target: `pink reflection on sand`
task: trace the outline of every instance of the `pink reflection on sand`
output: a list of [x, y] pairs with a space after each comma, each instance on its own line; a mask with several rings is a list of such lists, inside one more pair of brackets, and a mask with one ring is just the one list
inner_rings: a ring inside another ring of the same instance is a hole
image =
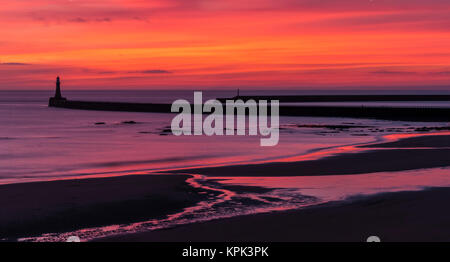
[[[229, 201], [236, 195], [233, 191], [220, 188], [215, 188], [201, 183], [205, 181], [205, 178], [201, 175], [193, 175], [185, 181], [194, 188], [217, 192], [218, 195], [209, 199], [210, 200], [201, 201], [194, 206], [185, 208], [180, 212], [173, 214], [169, 214], [165, 219], [154, 219], [146, 221], [128, 224], [112, 225], [100, 227], [87, 228], [65, 233], [50, 233], [37, 237], [23, 238], [18, 241], [37, 242], [60, 241], [64, 242], [69, 236], [78, 236], [83, 241], [87, 241], [95, 238], [126, 233], [160, 229], [176, 225], [185, 224], [200, 221], [204, 221], [212, 219], [212, 214], [207, 214], [213, 210], [213, 206]], [[204, 215], [197, 217], [194, 216], [199, 213]], [[220, 217], [227, 217], [223, 215]]]
[[[419, 133], [397, 134], [391, 134], [380, 137], [375, 141], [371, 142], [325, 148], [309, 153], [292, 156], [281, 156], [263, 160], [256, 160], [249, 156], [232, 156], [208, 159], [202, 159], [191, 161], [189, 165], [184, 165], [181, 167], [174, 167], [168, 168], [163, 165], [167, 162], [161, 162], [157, 164], [147, 164], [143, 163], [140, 169], [138, 164], [131, 169], [129, 165], [125, 167], [103, 167], [101, 171], [97, 169], [88, 169], [82, 170], [83, 174], [67, 176], [68, 177], [50, 177], [44, 180], [48, 181], [74, 179], [100, 178], [130, 175], [147, 174], [174, 171], [183, 171], [189, 169], [220, 167], [234, 165], [261, 164], [275, 162], [293, 162], [315, 160], [338, 154], [347, 153], [354, 153], [377, 149], [378, 150], [390, 150], [394, 148], [364, 148], [359, 146], [374, 145], [385, 142], [394, 142], [401, 139], [424, 136], [446, 135], [450, 135], [450, 132], [435, 132], [433, 133]], [[0, 184], [16, 183], [16, 179], [2, 179]], [[22, 179], [26, 182], [41, 181], [42, 177], [36, 179]]]
[[254, 186], [277, 189], [279, 188], [296, 190], [300, 194], [312, 196], [319, 198], [325, 201], [343, 200], [351, 196], [364, 195], [369, 195], [384, 192], [411, 191], [423, 189], [429, 187], [445, 187], [450, 186], [450, 168], [439, 168], [392, 172], [383, 172], [360, 175], [341, 175], [319, 176], [278, 177], [215, 177], [210, 179], [222, 179], [221, 184], [231, 185]]
[[[190, 185], [197, 188], [218, 192], [219, 194], [194, 206], [186, 208], [181, 212], [169, 215], [163, 219], [154, 219], [137, 223], [114, 225], [92, 228], [88, 228], [66, 233], [50, 233], [37, 237], [20, 239], [20, 241], [64, 241], [70, 236], [76, 235], [85, 241], [97, 238], [121, 234], [161, 229], [185, 224], [243, 215], [296, 209], [333, 201], [345, 200], [351, 197], [389, 192], [420, 190], [429, 187], [441, 187], [450, 186], [450, 168], [435, 168], [419, 170], [394, 172], [384, 172], [361, 175], [314, 176], [306, 177], [206, 177], [199, 175], [194, 175], [187, 180]], [[231, 185], [264, 187], [274, 189], [267, 193], [243, 192], [232, 191], [221, 187]], [[258, 200], [263, 204], [254, 206], [232, 203], [235, 198]], [[217, 186], [210, 186], [207, 182], [220, 180]], [[225, 208], [218, 208], [219, 204], [227, 204]]]
[[[450, 132], [437, 132], [435, 133], [430, 133], [422, 134], [424, 133], [402, 134], [393, 134], [382, 136], [380, 141], [354, 145], [350, 145], [340, 146], [323, 150], [318, 151], [303, 155], [285, 158], [277, 159], [276, 162], [292, 162], [312, 160], [316, 160], [325, 157], [338, 154], [347, 153], [354, 153], [376, 149], [374, 148], [363, 148], [359, 146], [375, 145], [381, 143], [394, 142], [403, 139], [415, 137], [425, 136], [446, 135], [450, 135]], [[392, 148], [375, 148], [378, 150], [392, 150]], [[272, 160], [267, 162], [273, 162]]]
[[395, 134], [391, 134], [383, 136], [383, 137], [386, 141], [387, 142], [392, 142], [397, 141], [401, 139], [416, 137], [425, 136], [447, 135], [450, 135], [450, 132], [435, 132], [431, 133], [410, 133], [406, 134], [402, 133]]
[[[407, 171], [389, 172], [383, 172], [355, 175], [346, 175], [279, 177], [208, 177], [197, 174], [193, 174], [187, 181], [190, 186], [208, 191], [214, 191], [218, 194], [191, 207], [186, 208], [179, 213], [171, 214], [163, 219], [154, 219], [136, 223], [90, 228], [61, 234], [53, 233], [34, 238], [22, 239], [24, 241], [64, 241], [68, 236], [76, 235], [85, 240], [126, 233], [139, 232], [164, 228], [190, 223], [249, 214], [295, 209], [332, 201], [344, 200], [355, 196], [368, 195], [387, 192], [408, 191], [419, 190], [429, 187], [450, 187], [450, 168], [433, 168]], [[299, 156], [279, 159], [275, 161], [300, 161], [317, 159], [334, 154], [367, 150], [373, 150], [373, 148], [359, 148], [363, 144], [334, 147]], [[392, 142], [400, 139], [425, 135], [449, 135], [450, 132], [440, 132], [438, 133], [388, 135], [383, 137], [383, 142]], [[274, 190], [261, 193], [252, 192], [241, 192], [225, 188], [234, 185], [269, 188]], [[244, 202], [235, 201], [236, 198], [250, 200], [262, 203], [257, 205], [249, 205]], [[275, 162], [272, 160], [255, 163]], [[224, 203], [226, 207], [216, 207]], [[369, 144], [381, 143], [377, 141]]]

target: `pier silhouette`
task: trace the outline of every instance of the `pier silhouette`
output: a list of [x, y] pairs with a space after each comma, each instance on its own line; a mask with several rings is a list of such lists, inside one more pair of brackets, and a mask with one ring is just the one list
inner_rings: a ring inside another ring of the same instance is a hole
[[[442, 95], [424, 95], [420, 96], [412, 95], [390, 95], [386, 96], [374, 95], [355, 96], [349, 95], [344, 96], [336, 95], [310, 96], [240, 96], [239, 91], [237, 96], [232, 98], [218, 98], [219, 101], [224, 102], [227, 100], [245, 100], [253, 99], [257, 101], [262, 100], [280, 100], [280, 102], [298, 102], [298, 105], [286, 105], [280, 104], [279, 109], [280, 116], [329, 117], [343, 117], [406, 121], [439, 122], [446, 121], [450, 121], [450, 108], [420, 107], [389, 107], [323, 106], [302, 105], [301, 102], [305, 102], [372, 101], [450, 101], [450, 96]], [[176, 113], [171, 111], [172, 104], [152, 103], [107, 102], [69, 100], [61, 96], [61, 85], [59, 77], [57, 76], [55, 96], [49, 99], [49, 107], [86, 110], [111, 111], [136, 112], [161, 113]], [[270, 111], [270, 106], [266, 109]], [[193, 107], [190, 112], [194, 112]]]

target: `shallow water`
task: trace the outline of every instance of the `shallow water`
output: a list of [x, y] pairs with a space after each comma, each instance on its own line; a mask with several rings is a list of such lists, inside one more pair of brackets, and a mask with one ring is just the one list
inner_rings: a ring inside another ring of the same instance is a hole
[[[315, 159], [334, 154], [351, 151], [368, 150], [354, 147], [358, 145], [396, 139], [417, 134], [417, 128], [447, 126], [447, 123], [428, 123], [338, 118], [280, 117], [280, 143], [274, 147], [259, 147], [259, 136], [173, 136], [167, 130], [174, 115], [170, 114], [89, 111], [47, 108], [48, 92], [33, 92], [25, 96], [20, 92], [3, 93], [0, 103], [0, 184], [76, 178], [103, 177], [133, 174], [146, 174], [168, 170], [179, 169], [181, 174], [184, 168], [279, 161], [297, 161]], [[377, 173], [359, 176], [283, 177], [205, 177], [196, 173], [187, 181], [191, 186], [216, 191], [218, 195], [164, 219], [86, 229], [60, 234], [46, 234], [40, 237], [23, 240], [37, 241], [64, 240], [71, 235], [77, 235], [86, 240], [115, 234], [143, 231], [206, 220], [239, 215], [299, 208], [326, 202], [345, 199], [352, 196], [394, 191], [415, 190], [435, 186], [450, 186], [448, 168], [399, 172]], [[193, 93], [184, 91], [179, 93], [129, 92], [81, 92], [65, 93], [70, 99], [140, 102], [168, 102], [181, 98], [190, 100]], [[260, 192], [233, 190], [233, 186], [253, 186], [273, 189]], [[215, 92], [204, 95], [204, 99], [231, 95], [226, 93]]]
[[[209, 194], [208, 199], [200, 202], [177, 213], [169, 215], [162, 219], [154, 219], [135, 223], [89, 228], [63, 233], [48, 233], [40, 236], [20, 239], [20, 241], [64, 241], [71, 236], [78, 236], [84, 241], [121, 234], [142, 232], [198, 222], [245, 215], [303, 208], [333, 201], [340, 201], [362, 196], [388, 192], [415, 191], [433, 187], [450, 187], [450, 167], [390, 172], [382, 172], [366, 174], [350, 175], [267, 177], [223, 177], [205, 176], [193, 173], [186, 183], [195, 188], [202, 189], [205, 193], [214, 191], [218, 194]], [[372, 149], [359, 148], [352, 145], [345, 145], [324, 149], [324, 155], [331, 155], [342, 149], [348, 152], [355, 152]], [[417, 136], [419, 134], [405, 134], [401, 136], [389, 135], [382, 138], [383, 141], [394, 141], [401, 138]], [[315, 152], [292, 158], [286, 158], [281, 161], [299, 161], [299, 158], [312, 159], [316, 158]]]
[[[415, 191], [430, 187], [450, 187], [450, 168], [436, 168], [419, 170], [395, 172], [384, 172], [362, 175], [306, 177], [214, 177], [204, 177], [200, 175], [195, 175], [187, 181], [191, 186], [220, 193], [216, 197], [212, 197], [178, 213], [172, 214], [163, 219], [154, 219], [137, 223], [114, 225], [84, 229], [63, 233], [48, 233], [37, 237], [23, 238], [18, 241], [64, 241], [71, 236], [78, 236], [84, 241], [120, 234], [142, 232], [198, 222], [244, 215], [296, 209], [329, 202], [345, 200], [351, 198], [386, 192]], [[264, 187], [274, 190], [258, 192], [233, 191], [229, 186], [241, 186]]]
[[[368, 142], [383, 134], [399, 132], [413, 132], [415, 127], [443, 124], [417, 123], [338, 118], [281, 117], [280, 141], [276, 147], [259, 147], [260, 137], [254, 136], [173, 136], [168, 129], [174, 114], [87, 111], [52, 108], [47, 107], [48, 92], [34, 92], [24, 95], [24, 92], [3, 92], [0, 101], [0, 184], [57, 179], [73, 177], [106, 176], [199, 166], [220, 165], [268, 160], [305, 154], [311, 150], [338, 145]], [[116, 92], [75, 92], [68, 97], [78, 99], [165, 102], [181, 98], [190, 99], [194, 95], [190, 92], [172, 93], [164, 95], [159, 92], [133, 93]], [[331, 129], [319, 125], [360, 125], [368, 128]], [[204, 93], [205, 99], [227, 94], [216, 93]], [[132, 120], [137, 124], [125, 124]]]

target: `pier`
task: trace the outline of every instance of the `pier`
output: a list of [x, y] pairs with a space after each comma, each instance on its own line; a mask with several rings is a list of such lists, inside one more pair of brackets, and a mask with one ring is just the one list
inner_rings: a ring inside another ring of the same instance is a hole
[[[360, 118], [403, 121], [438, 122], [450, 122], [450, 108], [418, 107], [386, 107], [344, 106], [319, 106], [301, 105], [301, 102], [321, 102], [390, 101], [450, 101], [450, 96], [446, 95], [430, 95], [426, 96], [406, 95], [394, 95], [384, 96], [376, 95], [372, 96], [366, 95], [327, 95], [323, 96], [254, 96], [250, 97], [242, 96], [238, 97], [244, 101], [251, 99], [257, 100], [280, 100], [280, 102], [299, 102], [299, 105], [286, 105], [280, 104], [279, 110], [280, 116], [324, 117], [337, 117]], [[76, 101], [67, 99], [61, 96], [60, 82], [58, 76], [55, 96], [49, 99], [49, 107], [85, 110], [113, 111], [132, 112], [165, 113], [171, 113], [171, 104], [151, 103], [106, 102], [84, 101]], [[237, 98], [218, 98], [219, 101], [236, 100]]]

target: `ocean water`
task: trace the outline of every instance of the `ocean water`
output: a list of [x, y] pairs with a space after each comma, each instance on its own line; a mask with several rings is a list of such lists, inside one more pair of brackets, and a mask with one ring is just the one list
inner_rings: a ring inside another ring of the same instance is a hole
[[[299, 125], [329, 125], [350, 124], [386, 128], [386, 134], [400, 128], [407, 132], [430, 123], [412, 123], [357, 119], [333, 118], [283, 117], [280, 120], [281, 127], [279, 144], [274, 147], [259, 147], [260, 136], [174, 136], [167, 132], [174, 114], [86, 111], [55, 108], [48, 108], [47, 102], [51, 92], [38, 91], [26, 92], [2, 92], [0, 97], [0, 184], [55, 179], [71, 177], [105, 176], [189, 167], [233, 164], [269, 160], [304, 154], [312, 150], [348, 144], [362, 143], [377, 139], [381, 134], [362, 129], [351, 129], [340, 132], [324, 128], [295, 128]], [[69, 99], [139, 102], [157, 102], [170, 103], [179, 98], [193, 100], [193, 92], [189, 91], [168, 92], [158, 91], [77, 91], [64, 93]], [[229, 96], [231, 92], [211, 91], [204, 93], [204, 100], [222, 96]], [[137, 124], [126, 124], [132, 120]]]
[[[386, 140], [389, 134], [416, 134], [416, 128], [447, 126], [447, 123], [428, 123], [341, 118], [280, 117], [280, 134], [279, 145], [272, 147], [261, 147], [259, 136], [174, 136], [167, 130], [175, 114], [91, 111], [50, 108], [46, 105], [51, 92], [40, 91], [24, 92], [11, 92], [1, 91], [0, 96], [0, 184], [75, 178], [102, 177], [132, 174], [147, 174], [158, 171], [196, 167], [280, 161], [295, 161], [318, 158], [346, 150], [355, 145]], [[65, 234], [48, 234], [32, 241], [61, 240], [69, 234], [83, 235], [84, 239], [90, 239], [111, 234], [149, 230], [181, 224], [244, 214], [291, 209], [336, 200], [340, 200], [357, 195], [391, 191], [416, 190], [424, 187], [450, 185], [449, 169], [432, 169], [434, 170], [383, 173], [364, 176], [286, 177], [241, 177], [211, 178], [196, 174], [187, 182], [194, 187], [205, 187], [222, 192], [216, 198], [169, 216], [165, 219], [145, 221], [128, 225], [112, 225], [100, 228], [85, 229]], [[193, 100], [193, 91], [73, 91], [62, 94], [70, 99], [137, 102], [159, 102], [170, 103], [177, 99]], [[220, 185], [262, 186], [275, 189], [267, 193], [239, 193], [223, 189]], [[233, 96], [233, 92], [211, 91], [203, 93], [204, 100], [211, 98]], [[329, 125], [342, 125], [348, 128], [333, 128]], [[249, 200], [258, 204], [249, 206]]]

